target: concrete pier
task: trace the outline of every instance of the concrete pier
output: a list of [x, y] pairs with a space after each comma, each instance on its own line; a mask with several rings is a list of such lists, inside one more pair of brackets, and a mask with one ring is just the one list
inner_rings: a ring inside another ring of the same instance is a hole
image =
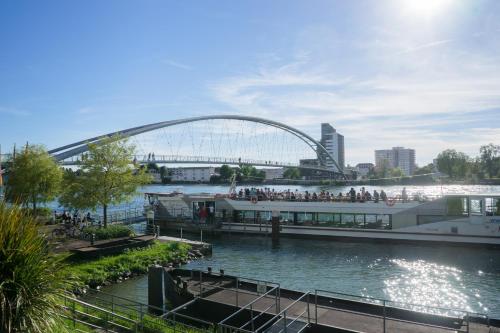
[[168, 236], [160, 236], [156, 239], [161, 242], [177, 242], [187, 244], [191, 246], [193, 250], [197, 250], [199, 251], [204, 255], [210, 255], [212, 252], [212, 244], [200, 241], [196, 241], [183, 238], [174, 237]]

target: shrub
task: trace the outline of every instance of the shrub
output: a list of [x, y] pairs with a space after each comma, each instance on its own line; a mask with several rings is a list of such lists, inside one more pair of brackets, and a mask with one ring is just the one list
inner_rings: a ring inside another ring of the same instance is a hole
[[110, 225], [106, 228], [98, 227], [88, 227], [83, 231], [87, 234], [95, 234], [97, 240], [103, 240], [115, 238], [125, 237], [129, 237], [134, 235], [133, 231], [127, 227], [122, 225]]
[[63, 293], [68, 284], [68, 280], [61, 273], [60, 262], [49, 256], [47, 243], [45, 239], [39, 234], [37, 224], [31, 216], [22, 212], [17, 206], [7, 207], [0, 202], [0, 332], [32, 332], [36, 333], [48, 332], [60, 325], [62, 309], [58, 301], [58, 295]]
[[66, 269], [66, 273], [70, 273], [76, 277], [81, 285], [88, 285], [93, 287], [98, 285], [102, 285], [105, 281], [110, 281], [115, 280], [126, 272], [141, 273], [146, 273], [149, 266], [158, 263], [170, 262], [176, 259], [179, 260], [186, 259], [190, 246], [185, 244], [177, 243], [165, 243], [155, 242], [150, 246], [145, 248], [128, 250], [121, 254], [102, 257], [96, 260], [85, 262], [72, 262]]

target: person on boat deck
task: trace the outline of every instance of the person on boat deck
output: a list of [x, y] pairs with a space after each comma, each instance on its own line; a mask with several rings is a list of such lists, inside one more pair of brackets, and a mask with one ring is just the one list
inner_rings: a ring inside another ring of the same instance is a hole
[[365, 198], [366, 190], [365, 192], [365, 187], [362, 187], [361, 190], [361, 196], [363, 200]]
[[371, 196], [370, 192], [366, 191], [365, 194], [365, 201], [370, 201], [372, 200], [372, 196]]
[[384, 190], [381, 190], [380, 196], [382, 201], [385, 201], [383, 202], [387, 201], [387, 196]]
[[375, 191], [374, 189], [373, 198], [374, 202], [377, 203], [379, 202], [379, 194], [376, 189]]
[[362, 199], [361, 195], [362, 194], [358, 193], [357, 192], [356, 199], [358, 202], [363, 202]]
[[349, 192], [351, 198], [351, 202], [355, 202], [356, 200], [356, 192], [353, 187], [352, 189], [351, 187], [351, 190]]
[[344, 201], [344, 198], [342, 192], [339, 192], [338, 196], [338, 200], [340, 201]]
[[318, 200], [318, 196], [317, 196], [316, 192], [313, 192], [312, 199], [313, 201], [317, 201]]
[[403, 202], [407, 202], [408, 200], [408, 195], [405, 187], [403, 187], [402, 194], [402, 198]]

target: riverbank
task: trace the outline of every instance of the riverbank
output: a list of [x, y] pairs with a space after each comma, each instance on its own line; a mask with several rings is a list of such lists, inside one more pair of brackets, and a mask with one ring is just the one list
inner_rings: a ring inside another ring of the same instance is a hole
[[67, 253], [60, 255], [62, 264], [66, 266], [63, 269], [65, 273], [72, 277], [75, 282], [77, 293], [82, 293], [88, 288], [98, 289], [103, 286], [121, 282], [124, 280], [147, 273], [148, 267], [152, 265], [157, 264], [167, 267], [172, 267], [187, 263], [191, 260], [198, 259], [200, 255], [191, 251], [191, 246], [187, 244], [175, 242], [163, 243], [156, 241], [153, 244], [145, 248], [126, 250], [122, 253], [118, 254], [100, 257], [96, 259], [81, 259]]

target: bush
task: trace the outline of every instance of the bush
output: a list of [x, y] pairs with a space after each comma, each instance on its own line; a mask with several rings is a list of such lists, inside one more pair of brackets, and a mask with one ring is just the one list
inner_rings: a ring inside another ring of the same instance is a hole
[[106, 228], [100, 227], [88, 227], [83, 230], [87, 234], [95, 234], [97, 240], [103, 240], [115, 238], [125, 237], [129, 237], [134, 235], [133, 231], [127, 227], [122, 225], [110, 225]]
[[61, 264], [49, 256], [47, 242], [39, 233], [37, 225], [33, 218], [15, 206], [7, 207], [0, 202], [0, 332], [32, 332], [36, 333], [49, 332], [60, 324], [62, 309], [58, 301], [58, 296], [63, 293], [68, 284], [68, 280], [61, 273]]
[[96, 260], [85, 262], [74, 262], [67, 266], [66, 272], [75, 276], [81, 285], [88, 285], [93, 287], [98, 285], [102, 285], [105, 281], [114, 281], [125, 273], [130, 272], [138, 274], [146, 273], [149, 266], [158, 263], [164, 264], [176, 260], [186, 260], [190, 246], [186, 244], [176, 243], [164, 243], [157, 242], [146, 248], [128, 250], [121, 254], [103, 257]]

